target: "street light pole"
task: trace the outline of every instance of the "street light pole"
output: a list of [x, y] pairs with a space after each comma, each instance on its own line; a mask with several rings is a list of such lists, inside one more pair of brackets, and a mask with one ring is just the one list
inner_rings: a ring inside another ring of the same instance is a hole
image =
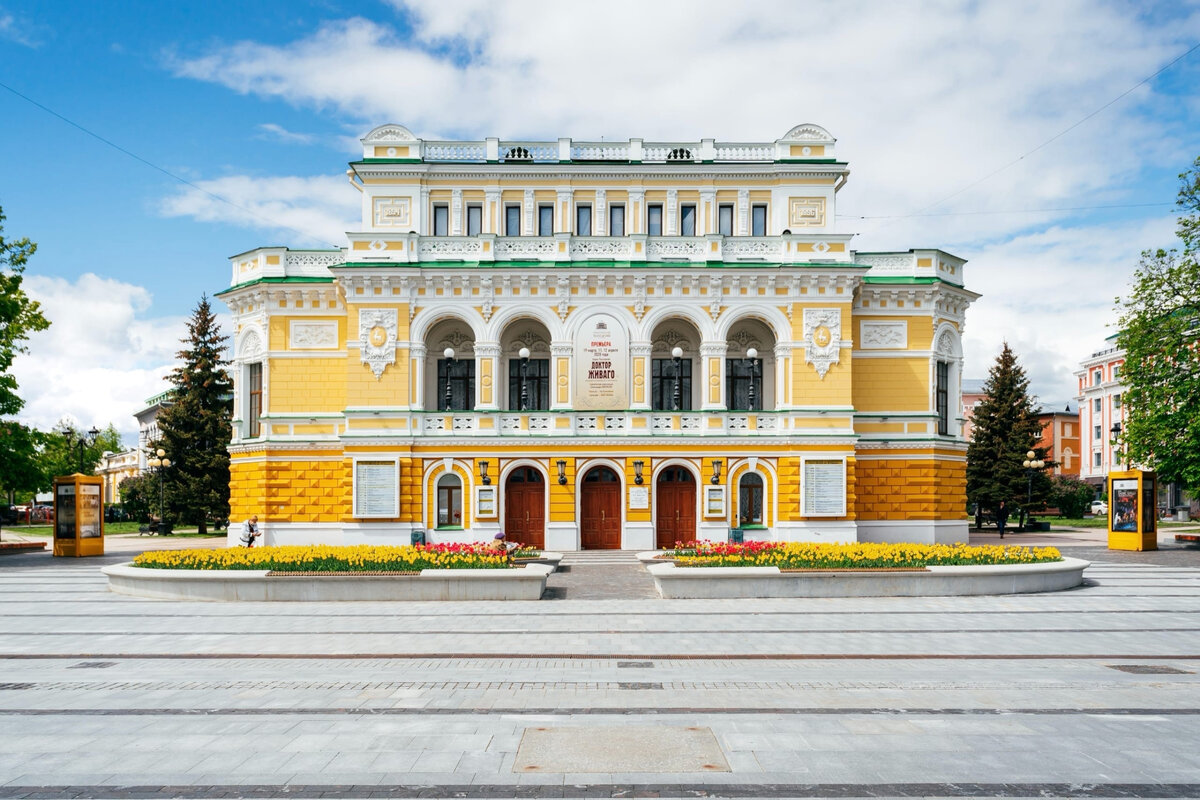
[[530, 351], [527, 347], [523, 347], [519, 350], [520, 366], [519, 364], [520, 392], [520, 411], [528, 411], [527, 370], [530, 355]]
[[94, 427], [90, 430], [76, 439], [73, 429], [69, 428], [61, 432], [66, 442], [68, 454], [78, 445], [78, 472], [83, 473], [84, 451], [86, 447], [94, 444], [101, 431]]
[[158, 475], [160, 487], [159, 533], [163, 535], [166, 524], [165, 522], [164, 505], [164, 472], [166, 468], [170, 467], [172, 463], [170, 459], [165, 457], [165, 450], [160, 447], [150, 452], [150, 457], [147, 461], [148, 466], [154, 468]]
[[672, 400], [672, 410], [677, 411], [681, 410], [682, 400], [681, 375], [681, 361], [683, 352], [681, 347], [675, 346], [672, 351], [673, 364], [674, 370], [674, 380]]
[[1027, 474], [1027, 502], [1024, 515], [1023, 516], [1027, 517], [1031, 505], [1032, 487], [1032, 477], [1035, 472], [1042, 469], [1045, 465], [1044, 461], [1037, 458], [1035, 451], [1031, 450], [1026, 453], [1026, 459], [1022, 462]]
[[444, 393], [444, 410], [451, 410], [452, 399], [451, 380], [451, 373], [455, 360], [455, 352], [453, 348], [448, 347], [443, 351], [443, 355], [446, 361], [446, 379]]
[[[1113, 425], [1110, 431], [1112, 435], [1112, 441], [1114, 452], [1116, 451], [1116, 447], [1120, 439], [1120, 436], [1122, 432], [1122, 424], [1118, 421], [1113, 423]], [[1129, 467], [1127, 460], [1125, 463], [1125, 469], [1128, 471]], [[1124, 448], [1122, 448], [1122, 455], [1124, 455]]]
[[748, 394], [748, 411], [755, 411], [756, 390], [755, 388], [756, 366], [756, 361], [758, 353], [756, 348], [750, 347], [746, 352], [746, 357], [749, 363], [750, 380]]

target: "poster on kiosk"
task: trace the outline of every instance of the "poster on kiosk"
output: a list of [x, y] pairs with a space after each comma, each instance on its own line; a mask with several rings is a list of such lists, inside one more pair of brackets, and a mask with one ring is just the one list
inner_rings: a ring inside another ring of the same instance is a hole
[[1156, 484], [1155, 473], [1141, 470], [1127, 470], [1110, 473], [1108, 477], [1109, 515], [1108, 548], [1116, 550], [1157, 550], [1156, 507]]
[[103, 492], [102, 477], [77, 474], [55, 478], [54, 484], [54, 508], [55, 512], [53, 556], [79, 557], [104, 554], [103, 521]]

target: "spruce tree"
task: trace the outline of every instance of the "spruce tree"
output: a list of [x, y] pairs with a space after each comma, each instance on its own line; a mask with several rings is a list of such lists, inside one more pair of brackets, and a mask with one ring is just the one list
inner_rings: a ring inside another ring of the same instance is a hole
[[1034, 399], [1028, 393], [1029, 380], [1006, 341], [984, 385], [984, 396], [975, 409], [972, 420], [973, 431], [967, 454], [967, 500], [991, 513], [1002, 499], [1013, 514], [1020, 508], [1022, 525], [1029, 508], [1043, 505], [1050, 481], [1043, 469], [1033, 475], [1032, 502], [1027, 502], [1030, 473], [1022, 466], [1030, 450], [1035, 451], [1037, 458], [1045, 460], [1045, 450], [1037, 447], [1042, 430]]
[[163, 474], [166, 490], [166, 517], [170, 520], [197, 524], [201, 534], [206, 533], [208, 519], [224, 520], [229, 515], [229, 456], [227, 447], [231, 437], [231, 406], [232, 384], [224, 367], [229, 363], [224, 357], [226, 337], [220, 332], [206, 294], [199, 303], [188, 323], [189, 336], [181, 340], [188, 348], [176, 353], [182, 363], [172, 372], [169, 405], [159, 413], [160, 442], [151, 445], [164, 449], [172, 464]]

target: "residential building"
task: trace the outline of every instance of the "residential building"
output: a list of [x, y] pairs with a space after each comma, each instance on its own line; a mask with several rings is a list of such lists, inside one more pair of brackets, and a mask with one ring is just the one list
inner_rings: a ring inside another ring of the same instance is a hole
[[973, 431], [973, 415], [976, 408], [986, 395], [983, 388], [985, 383], [984, 379], [963, 379], [961, 383], [962, 387], [961, 394], [961, 412], [963, 419], [963, 438], [969, 442]]
[[1078, 477], [1080, 469], [1080, 422], [1078, 407], [1069, 401], [1040, 406], [1038, 417], [1042, 424], [1042, 435], [1037, 446], [1045, 455], [1045, 459], [1052, 474]]
[[362, 138], [363, 157], [349, 166], [348, 179], [362, 195], [362, 223], [341, 250], [257, 249], [232, 257], [230, 287], [218, 294], [231, 310], [234, 336], [234, 435], [230, 446], [232, 520], [258, 514], [269, 542], [408, 542], [418, 530], [432, 542], [485, 540], [503, 528], [509, 539], [557, 550], [658, 547], [695, 539], [725, 540], [736, 526], [750, 539], [833, 541], [966, 541], [965, 449], [960, 413], [961, 336], [967, 308], [978, 295], [964, 288], [964, 260], [937, 249], [855, 253], [850, 235], [836, 232], [836, 195], [850, 174], [827, 130], [801, 124], [776, 141], [422, 141], [401, 125], [383, 125]]
[[103, 500], [105, 504], [121, 503], [120, 485], [123, 480], [140, 475], [139, 450], [127, 450], [119, 453], [105, 452], [95, 473], [103, 478]]

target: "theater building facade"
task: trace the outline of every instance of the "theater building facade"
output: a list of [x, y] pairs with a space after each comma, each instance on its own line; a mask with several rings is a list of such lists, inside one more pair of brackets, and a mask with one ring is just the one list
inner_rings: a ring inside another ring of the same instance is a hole
[[219, 293], [233, 317], [235, 401], [231, 455], [231, 508], [235, 524], [257, 513], [269, 543], [407, 543], [415, 530], [434, 542], [486, 540], [502, 529], [510, 539], [556, 550], [663, 547], [694, 539], [726, 540], [736, 528], [749, 540], [965, 542], [965, 457], [959, 392], [964, 314], [977, 295], [964, 288], [964, 260], [937, 249], [855, 253], [849, 234], [836, 233], [836, 194], [850, 175], [828, 131], [805, 124], [770, 142], [434, 141], [422, 140], [400, 125], [383, 125], [362, 138], [363, 155], [346, 173], [362, 199], [362, 222], [338, 251], [262, 247], [232, 258], [231, 287]]

